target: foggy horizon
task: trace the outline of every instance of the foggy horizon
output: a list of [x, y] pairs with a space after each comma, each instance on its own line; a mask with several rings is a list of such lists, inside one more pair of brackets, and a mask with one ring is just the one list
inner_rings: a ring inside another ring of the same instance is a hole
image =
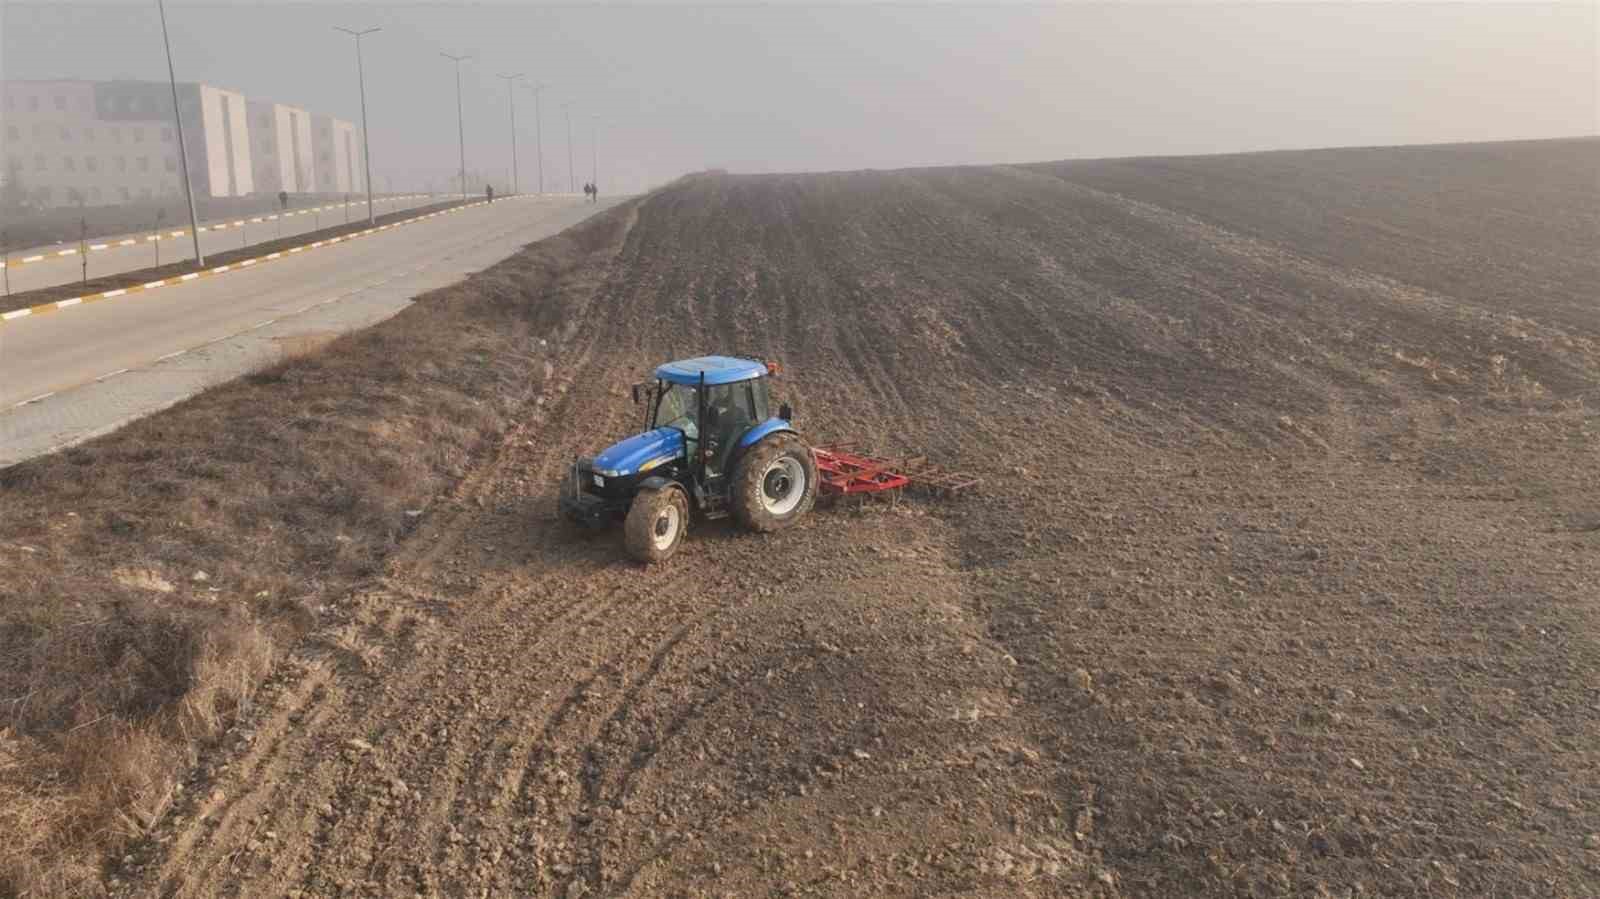
[[[549, 190], [589, 180], [592, 168], [609, 191], [638, 192], [692, 171], [793, 172], [1035, 162], [1053, 160], [1580, 137], [1600, 133], [1600, 34], [1595, 4], [1295, 4], [992, 6], [682, 6], [528, 7], [500, 4], [461, 6], [375, 3], [260, 5], [171, 2], [167, 8], [176, 77], [361, 123], [353, 40], [333, 27], [384, 29], [364, 40], [373, 179], [379, 190], [443, 187], [458, 169], [454, 66], [439, 53], [474, 54], [461, 68], [467, 168], [501, 179], [512, 168], [506, 88], [499, 74], [526, 73], [528, 83], [547, 82], [542, 111], [544, 181]], [[60, 4], [5, 3], [0, 9], [0, 76], [7, 80], [167, 80], [155, 3], [144, 3]], [[525, 190], [537, 181], [533, 92], [516, 92], [519, 172]], [[570, 149], [564, 103], [572, 103]]]

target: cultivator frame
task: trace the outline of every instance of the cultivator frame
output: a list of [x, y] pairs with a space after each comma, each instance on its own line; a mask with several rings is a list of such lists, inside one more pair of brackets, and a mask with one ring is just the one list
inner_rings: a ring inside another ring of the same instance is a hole
[[852, 440], [818, 445], [812, 448], [818, 471], [820, 492], [826, 495], [857, 495], [897, 490], [909, 487], [940, 496], [947, 496], [977, 485], [981, 479], [965, 473], [948, 471], [921, 456], [892, 459], [881, 457], [862, 449]]

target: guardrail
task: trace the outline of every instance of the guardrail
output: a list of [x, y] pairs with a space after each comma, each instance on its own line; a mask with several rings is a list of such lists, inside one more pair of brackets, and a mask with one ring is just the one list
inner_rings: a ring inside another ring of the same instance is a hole
[[[244, 227], [249, 224], [262, 223], [341, 208], [349, 204], [336, 203], [268, 215], [239, 219], [229, 222], [222, 222], [200, 226], [197, 231], [204, 233]], [[188, 236], [189, 228], [170, 231], [159, 231], [139, 237], [134, 237], [88, 245], [86, 250], [93, 252]], [[14, 260], [0, 260], [0, 270], [79, 256], [80, 247], [70, 247], [31, 255]], [[396, 202], [431, 197], [427, 194], [411, 194], [375, 199], [375, 204]], [[441, 202], [446, 201], [450, 195], [441, 195]]]
[[[117, 289], [37, 305], [0, 314], [0, 324], [31, 316], [44, 314], [142, 292], [190, 282], [205, 277], [210, 277], [244, 269], [304, 252], [348, 241], [441, 216], [489, 204], [485, 199], [474, 202], [338, 236], [187, 274]], [[524, 199], [536, 199], [541, 195], [531, 194], [520, 194], [510, 197], [500, 198], [500, 202]]]

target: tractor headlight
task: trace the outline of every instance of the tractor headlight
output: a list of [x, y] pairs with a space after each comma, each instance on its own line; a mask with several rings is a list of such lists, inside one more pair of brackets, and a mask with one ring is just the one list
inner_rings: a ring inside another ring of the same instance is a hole
[[592, 475], [593, 484], [597, 487], [603, 488], [605, 485], [605, 478], [600, 474], [597, 473]]

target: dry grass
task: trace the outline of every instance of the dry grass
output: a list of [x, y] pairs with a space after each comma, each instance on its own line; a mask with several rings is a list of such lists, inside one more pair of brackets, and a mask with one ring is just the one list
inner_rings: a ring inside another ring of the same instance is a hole
[[79, 447], [0, 471], [0, 895], [93, 895], [99, 891], [99, 858], [139, 835], [168, 805], [178, 773], [249, 699], [283, 647], [315, 622], [315, 605], [377, 572], [416, 520], [405, 512], [425, 507], [467, 471], [475, 453], [502, 432], [537, 391], [545, 369], [538, 351], [564, 287], [594, 278], [626, 233], [627, 210], [618, 209], [530, 249], [463, 284], [437, 291], [385, 324], [314, 349], [297, 347], [289, 360]]

